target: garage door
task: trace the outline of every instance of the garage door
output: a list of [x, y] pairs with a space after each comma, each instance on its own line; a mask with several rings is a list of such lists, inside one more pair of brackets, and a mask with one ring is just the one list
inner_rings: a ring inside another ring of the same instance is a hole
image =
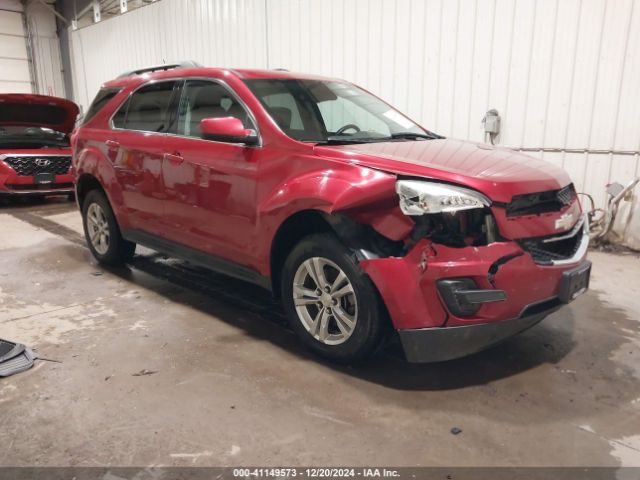
[[0, 93], [31, 93], [31, 80], [22, 15], [16, 12], [0, 10]]

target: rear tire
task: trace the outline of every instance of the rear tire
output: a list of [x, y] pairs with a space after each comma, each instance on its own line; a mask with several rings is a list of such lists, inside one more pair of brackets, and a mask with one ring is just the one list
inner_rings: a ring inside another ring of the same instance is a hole
[[325, 358], [342, 363], [354, 363], [369, 357], [381, 344], [384, 339], [388, 323], [384, 306], [372, 282], [360, 267], [352, 252], [331, 234], [314, 234], [303, 239], [292, 251], [284, 263], [281, 278], [282, 301], [292, 329], [308, 347]]
[[83, 226], [86, 240], [90, 250], [99, 263], [111, 266], [120, 265], [131, 260], [135, 252], [136, 244], [125, 240], [122, 236], [113, 211], [105, 194], [101, 190], [95, 189], [87, 194], [82, 205]]

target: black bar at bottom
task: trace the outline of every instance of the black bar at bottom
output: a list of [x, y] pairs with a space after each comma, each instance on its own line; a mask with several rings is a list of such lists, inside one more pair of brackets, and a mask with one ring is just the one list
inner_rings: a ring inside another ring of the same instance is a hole
[[269, 478], [287, 479], [294, 478], [344, 479], [383, 478], [398, 480], [412, 479], [425, 480], [601, 480], [614, 480], [622, 478], [640, 478], [640, 467], [418, 467], [390, 467], [373, 466], [369, 467], [147, 467], [0, 467], [0, 480], [33, 480], [37, 479], [56, 480], [101, 480], [105, 479], [120, 480], [142, 480], [151, 479], [174, 480], [208, 480], [212, 479], [225, 480]]

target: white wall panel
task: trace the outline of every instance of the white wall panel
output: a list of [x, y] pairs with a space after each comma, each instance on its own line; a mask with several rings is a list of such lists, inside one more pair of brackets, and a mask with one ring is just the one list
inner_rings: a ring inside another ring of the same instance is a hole
[[27, 60], [5, 59], [2, 62], [2, 81], [17, 82], [23, 82], [29, 85], [29, 69]]
[[0, 12], [0, 93], [31, 93], [31, 80], [23, 22], [23, 16], [21, 12], [21, 5], [0, 3]]
[[20, 12], [7, 10], [0, 10], [0, 33], [8, 35], [24, 36], [22, 17]]
[[24, 37], [20, 36], [14, 36], [4, 35], [0, 37], [0, 58], [21, 59], [26, 59], [27, 57], [26, 43]]
[[[422, 0], [390, 0], [361, 3], [338, 0], [323, 2], [322, 15], [316, 15], [303, 3], [287, 0], [268, 0], [269, 28], [269, 65], [352, 79], [406, 111], [429, 128], [446, 135], [479, 140], [483, 138], [481, 119], [488, 108], [497, 108], [502, 115], [503, 129], [499, 140], [501, 144], [514, 147], [577, 148], [637, 150], [640, 139], [640, 96], [630, 85], [638, 85], [640, 72], [639, 0]], [[620, 156], [548, 153], [543, 157], [568, 169], [578, 185], [584, 185], [601, 203], [604, 199], [604, 186], [617, 169], [615, 163]], [[307, 51], [320, 38], [323, 47], [315, 64], [301, 63], [299, 53]], [[298, 19], [301, 11], [306, 11], [308, 16], [297, 22], [290, 20], [293, 11]], [[354, 42], [355, 38], [369, 39], [368, 43]], [[307, 26], [321, 24], [320, 32]]]
[[115, 77], [125, 71], [148, 65], [167, 63], [183, 60], [195, 60], [211, 66], [246, 67], [266, 67], [266, 30], [264, 0], [164, 0], [73, 32], [71, 36], [74, 66], [75, 100], [86, 108], [102, 83]]
[[190, 58], [212, 66], [283, 68], [345, 78], [354, 81], [402, 109], [426, 127], [447, 136], [484, 140], [481, 120], [488, 109], [497, 108], [503, 118], [499, 144], [517, 148], [548, 148], [560, 151], [533, 154], [567, 169], [578, 188], [593, 194], [600, 206], [605, 201], [604, 185], [612, 180], [625, 182], [640, 173], [638, 155], [568, 153], [562, 149], [639, 150], [640, 141], [640, 0], [163, 0], [72, 33], [76, 99], [86, 107], [101, 83], [130, 68]]
[[569, 132], [571, 104], [573, 99], [575, 72], [575, 63], [580, 26], [579, 22], [582, 0], [564, 0], [557, 3], [557, 11], [552, 53], [549, 59], [550, 68], [549, 72], [550, 76], [548, 87], [544, 135], [541, 145], [566, 146]]
[[[27, 30], [23, 33], [28, 37], [22, 39], [22, 48], [15, 50], [16, 54], [21, 56], [24, 70], [28, 74], [29, 88], [22, 91], [56, 96], [65, 97], [65, 93], [62, 75], [62, 67], [59, 42], [57, 34], [55, 18], [52, 12], [39, 2], [30, 2], [25, 11]], [[31, 60], [34, 65], [30, 68], [27, 52], [27, 44], [30, 45]]]
[[[56, 31], [55, 18], [51, 11], [38, 2], [31, 2], [24, 13], [28, 29], [24, 30], [23, 7], [21, 2], [15, 1], [0, 0], [0, 92], [27, 93], [37, 93], [61, 96], [65, 96], [62, 74], [62, 70], [59, 44]], [[30, 41], [31, 51], [34, 68], [30, 67], [27, 45]], [[33, 86], [37, 87], [35, 92]]]
[[481, 117], [473, 116], [471, 112], [485, 112], [489, 107], [488, 97], [491, 86], [490, 75], [492, 61], [496, 4], [495, 0], [477, 0], [476, 5], [476, 14], [474, 26], [474, 40], [472, 58], [472, 74], [470, 80], [471, 99], [468, 118], [467, 133], [461, 137], [479, 141], [483, 141], [483, 136], [481, 125]]

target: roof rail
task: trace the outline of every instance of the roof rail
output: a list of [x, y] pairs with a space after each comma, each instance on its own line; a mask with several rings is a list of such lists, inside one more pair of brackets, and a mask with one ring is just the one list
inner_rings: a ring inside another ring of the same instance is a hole
[[171, 64], [165, 64], [153, 66], [146, 67], [125, 72], [118, 76], [117, 78], [122, 78], [134, 75], [138, 75], [151, 72], [158, 71], [165, 71], [178, 68], [196, 68], [203, 67], [200, 63], [193, 61], [183, 61], [183, 62]]

